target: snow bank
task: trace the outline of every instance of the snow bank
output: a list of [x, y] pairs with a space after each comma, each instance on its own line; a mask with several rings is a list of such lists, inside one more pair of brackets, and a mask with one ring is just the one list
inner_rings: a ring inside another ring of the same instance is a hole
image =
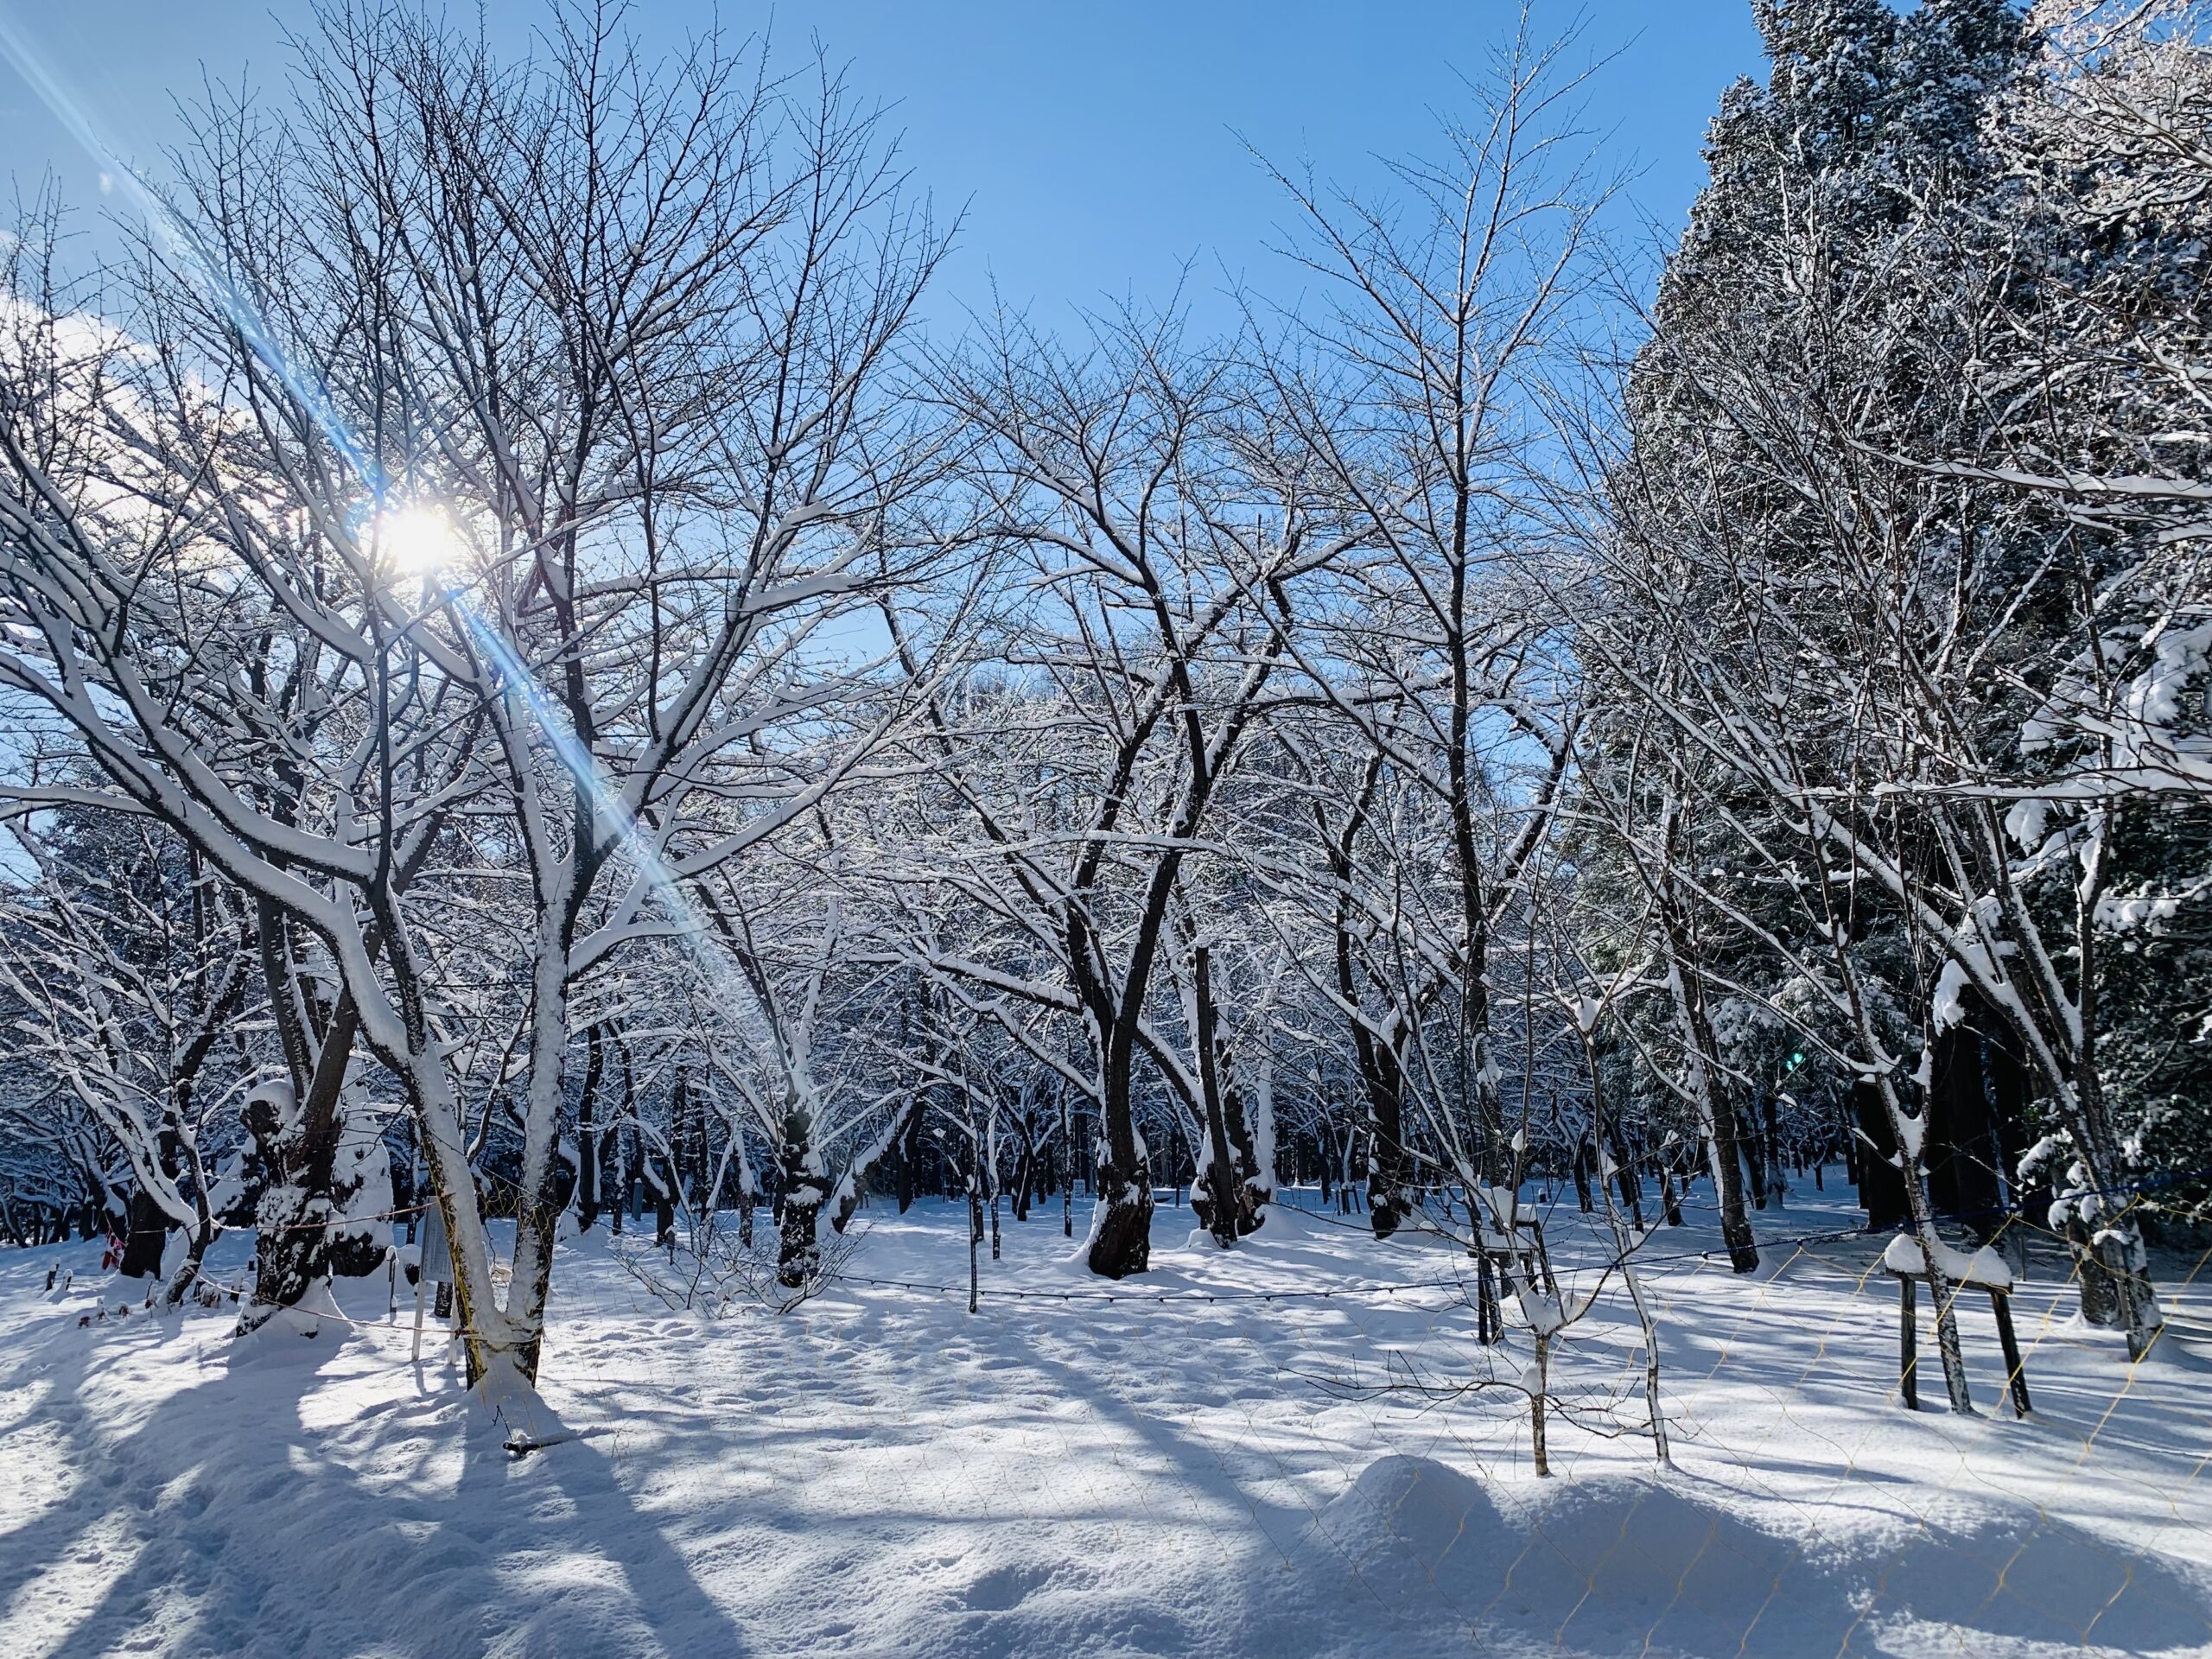
[[[1537, 1497], [1521, 1485], [1505, 1496], [1439, 1460], [1398, 1454], [1376, 1460], [1319, 1517], [1310, 1553], [1314, 1573], [1356, 1578], [1402, 1618], [1457, 1609], [1478, 1614], [1477, 1650], [1484, 1639], [1592, 1653], [1734, 1653], [1753, 1613], [1779, 1589], [1802, 1601], [1821, 1592], [1794, 1546], [1654, 1482], [1619, 1478], [1566, 1483]], [[1784, 1637], [1780, 1646], [1748, 1643], [1745, 1653], [1805, 1651]], [[1820, 1620], [1829, 1652], [1848, 1619]]]
[[[1622, 1477], [1488, 1484], [1433, 1458], [1398, 1454], [1376, 1459], [1317, 1518], [1295, 1565], [1315, 1585], [1318, 1605], [1339, 1598], [1385, 1616], [1390, 1624], [1455, 1632], [1448, 1651], [1763, 1656], [1769, 1659], [1827, 1659], [1839, 1651], [2003, 1655], [2044, 1651], [2202, 1654], [2206, 1588], [2154, 1560], [2112, 1551], [2031, 1507], [1964, 1506], [1945, 1519], [1891, 1529], [1866, 1539], [1825, 1535], [1811, 1515], [1796, 1530], [1770, 1529], [1743, 1518], [1732, 1495], [1707, 1480]], [[1403, 1642], [1378, 1643], [1381, 1651], [1411, 1650]], [[1864, 1645], [1843, 1633], [1865, 1630]]]

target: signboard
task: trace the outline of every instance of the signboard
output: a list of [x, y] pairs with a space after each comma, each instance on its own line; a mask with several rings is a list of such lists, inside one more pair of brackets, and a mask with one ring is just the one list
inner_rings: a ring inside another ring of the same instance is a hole
[[424, 1291], [429, 1285], [436, 1286], [432, 1312], [439, 1319], [451, 1318], [454, 1300], [451, 1253], [442, 1206], [434, 1200], [426, 1208], [417, 1234], [419, 1257], [414, 1338], [414, 1358], [420, 1361], [424, 1306]]
[[442, 1205], [433, 1200], [426, 1208], [418, 1234], [421, 1279], [427, 1283], [447, 1284], [452, 1281], [451, 1252]]

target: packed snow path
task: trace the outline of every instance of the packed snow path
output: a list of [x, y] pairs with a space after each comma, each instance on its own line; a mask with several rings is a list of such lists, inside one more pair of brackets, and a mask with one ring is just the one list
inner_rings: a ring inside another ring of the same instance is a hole
[[[545, 1384], [580, 1439], [514, 1460], [473, 1419], [438, 1346], [410, 1367], [407, 1321], [386, 1325], [382, 1279], [344, 1287], [357, 1327], [234, 1350], [226, 1314], [131, 1315], [79, 1329], [100, 1288], [96, 1244], [8, 1253], [0, 1277], [0, 1654], [327, 1656], [954, 1655], [1894, 1654], [2212, 1651], [2212, 1335], [2203, 1297], [2183, 1288], [2172, 1342], [2131, 1374], [2114, 1336], [2068, 1326], [2069, 1301], [2040, 1262], [2017, 1301], [2037, 1411], [2026, 1423], [2003, 1414], [1986, 1306], [1961, 1306], [1980, 1419], [1895, 1405], [1896, 1296], [1867, 1238], [1777, 1245], [1749, 1284], [1696, 1254], [1717, 1242], [1696, 1215], [1648, 1247], [1679, 1471], [1655, 1481], [1643, 1435], [1592, 1432], [1641, 1421], [1634, 1322], [1616, 1291], [1567, 1340], [1553, 1378], [1590, 1426], [1554, 1421], [1552, 1481], [1529, 1473], [1526, 1398], [1510, 1387], [1441, 1397], [1394, 1383], [1452, 1384], [1489, 1368], [1455, 1290], [1367, 1288], [1457, 1277], [1462, 1259], [1433, 1238], [1377, 1244], [1337, 1216], [1278, 1214], [1247, 1247], [1224, 1255], [1166, 1206], [1154, 1220], [1156, 1273], [1114, 1288], [1065, 1266], [1058, 1213], [1006, 1227], [1006, 1261], [985, 1263], [982, 1311], [967, 1314], [961, 1211], [931, 1204], [902, 1218], [879, 1205], [850, 1273], [896, 1284], [848, 1283], [794, 1313], [701, 1319], [655, 1303], [596, 1236], [563, 1249]], [[1813, 1203], [1760, 1217], [1763, 1234], [1794, 1237], [1848, 1225], [1851, 1212]], [[251, 1240], [231, 1238], [211, 1272], [236, 1277]], [[55, 1263], [77, 1269], [68, 1297], [43, 1291]], [[1514, 1379], [1527, 1352], [1518, 1332], [1497, 1374]]]

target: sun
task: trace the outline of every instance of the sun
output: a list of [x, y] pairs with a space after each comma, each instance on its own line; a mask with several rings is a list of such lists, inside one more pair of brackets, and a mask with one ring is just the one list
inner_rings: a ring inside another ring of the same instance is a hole
[[446, 511], [435, 505], [416, 505], [376, 513], [370, 524], [378, 560], [389, 569], [405, 575], [433, 575], [455, 567], [467, 550], [466, 543]]

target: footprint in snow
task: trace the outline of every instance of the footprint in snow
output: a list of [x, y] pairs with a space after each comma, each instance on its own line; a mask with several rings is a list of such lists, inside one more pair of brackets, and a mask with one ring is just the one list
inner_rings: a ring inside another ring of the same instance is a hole
[[1005, 1611], [1019, 1605], [1052, 1577], [1048, 1569], [1011, 1566], [988, 1571], [971, 1584], [966, 1592], [966, 1603], [971, 1610], [984, 1611]]

